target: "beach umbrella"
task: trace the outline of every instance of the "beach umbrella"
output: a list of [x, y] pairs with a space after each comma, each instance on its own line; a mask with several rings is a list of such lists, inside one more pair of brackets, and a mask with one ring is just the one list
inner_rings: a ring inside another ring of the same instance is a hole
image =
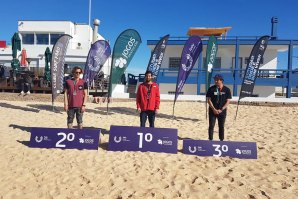
[[21, 41], [18, 33], [15, 33], [12, 38], [11, 40], [12, 46], [12, 55], [13, 59], [12, 60], [11, 65], [13, 69], [14, 70], [15, 70], [19, 69], [20, 65], [19, 60], [15, 57], [17, 57], [17, 51], [20, 50], [21, 50]]
[[25, 49], [23, 47], [21, 54], [21, 62], [20, 63], [21, 67], [27, 67], [28, 65], [27, 60], [26, 62], [27, 56], [27, 54]]
[[45, 71], [44, 76], [45, 80], [50, 81], [51, 81], [51, 76], [49, 62], [51, 62], [52, 53], [51, 52], [49, 47], [47, 47], [45, 53], [44, 52], [45, 60]]

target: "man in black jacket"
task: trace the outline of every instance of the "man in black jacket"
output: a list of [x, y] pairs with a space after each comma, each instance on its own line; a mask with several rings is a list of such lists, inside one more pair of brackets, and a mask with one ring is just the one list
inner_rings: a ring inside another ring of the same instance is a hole
[[209, 127], [208, 132], [209, 136], [209, 140], [213, 140], [213, 134], [215, 123], [217, 117], [219, 129], [219, 138], [222, 142], [224, 139], [224, 126], [227, 113], [227, 108], [230, 102], [231, 97], [231, 93], [230, 89], [223, 84], [224, 79], [223, 78], [220, 74], [218, 74], [214, 76], [215, 85], [210, 87], [208, 90], [206, 95], [208, 104], [209, 104]]

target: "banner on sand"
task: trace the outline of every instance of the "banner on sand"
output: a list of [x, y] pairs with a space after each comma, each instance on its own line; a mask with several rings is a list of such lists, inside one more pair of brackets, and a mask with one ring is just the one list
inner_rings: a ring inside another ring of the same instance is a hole
[[206, 54], [206, 84], [205, 82], [206, 88], [206, 94], [207, 92], [207, 91], [210, 86], [211, 78], [212, 74], [212, 70], [215, 60], [217, 52], [218, 47], [217, 42], [217, 41], [216, 37], [212, 35], [212, 36], [209, 37], [209, 39]]
[[65, 57], [66, 52], [69, 41], [72, 37], [69, 35], [63, 34], [57, 41], [53, 47], [52, 52], [51, 69], [51, 73], [52, 93], [52, 102], [53, 104], [56, 98], [63, 90], [64, 69]]
[[112, 92], [113, 88], [113, 84], [117, 84], [121, 78], [133, 57], [139, 46], [141, 42], [141, 39], [139, 34], [136, 30], [130, 29], [128, 29], [124, 31], [118, 36], [113, 49], [112, 60], [112, 64], [110, 74], [109, 88], [108, 93], [108, 97], [111, 97]]
[[197, 60], [197, 59], [202, 51], [202, 45], [201, 38], [198, 36], [191, 36], [186, 42], [183, 49], [181, 56], [181, 59], [180, 66], [177, 78], [176, 88], [174, 100], [173, 109], [173, 114], [174, 116], [174, 111], [175, 103], [192, 69]]
[[241, 88], [236, 110], [235, 121], [237, 117], [239, 103], [242, 98], [246, 97], [250, 97], [253, 93], [253, 91], [259, 68], [262, 59], [267, 47], [268, 41], [270, 37], [268, 36], [263, 36], [256, 42], [253, 48], [249, 57], [249, 59], [245, 72], [242, 85]]
[[99, 145], [99, 141], [100, 129], [74, 129], [54, 128], [31, 128], [31, 134], [29, 146], [35, 148], [50, 148], [73, 149], [84, 149], [97, 150]]
[[203, 156], [227, 157], [227, 156], [236, 158], [245, 159], [257, 159], [257, 147], [255, 142], [244, 142], [220, 141], [198, 140], [194, 140], [188, 139], [190, 140], [183, 140], [183, 153], [186, 154], [201, 156]]
[[92, 44], [87, 57], [85, 66], [83, 78], [88, 84], [90, 87], [90, 84], [101, 69], [104, 64], [111, 54], [111, 51], [110, 46], [108, 42], [104, 40], [99, 40]]
[[166, 47], [169, 37], [169, 35], [167, 35], [165, 36], [159, 40], [158, 44], [155, 47], [151, 54], [151, 55], [147, 68], [147, 72], [148, 70], [151, 71], [153, 74], [153, 79], [154, 77], [155, 81], [158, 76], [161, 65], [164, 57], [164, 52], [165, 54]]
[[114, 151], [140, 151], [144, 152], [146, 151], [157, 152], [172, 153], [177, 154], [177, 146], [178, 140], [177, 133], [177, 129], [163, 128], [149, 128], [141, 127], [119, 126], [111, 126], [110, 130], [109, 143], [109, 150]]

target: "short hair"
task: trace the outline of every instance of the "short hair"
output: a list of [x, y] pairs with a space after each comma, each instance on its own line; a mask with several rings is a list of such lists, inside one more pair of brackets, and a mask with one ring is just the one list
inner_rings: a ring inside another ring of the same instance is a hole
[[78, 69], [80, 69], [81, 73], [83, 72], [81, 67], [77, 66], [76, 66], [72, 69], [72, 73], [76, 73], [74, 72]]
[[147, 74], [151, 74], [152, 77], [153, 75], [152, 71], [149, 71], [149, 70], [145, 72], [145, 77]]

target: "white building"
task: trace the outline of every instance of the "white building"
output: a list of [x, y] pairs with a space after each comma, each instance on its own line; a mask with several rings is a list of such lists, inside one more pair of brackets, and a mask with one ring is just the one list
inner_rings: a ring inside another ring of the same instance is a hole
[[[97, 33], [99, 22], [99, 20], [94, 20], [95, 24], [94, 29], [87, 24], [80, 24], [74, 23], [70, 21], [35, 21], [20, 20], [18, 23], [18, 31], [21, 41], [21, 48], [26, 50], [28, 59], [30, 57], [30, 70], [36, 73], [42, 77], [45, 65], [45, 59], [44, 54], [47, 47], [51, 49], [59, 37], [63, 34], [69, 34], [72, 38], [69, 43], [65, 59], [65, 64], [68, 64], [69, 67], [80, 66], [84, 68], [86, 60], [91, 44], [97, 40], [105, 40], [101, 35]], [[10, 68], [12, 57], [12, 51], [11, 46], [7, 46], [7, 47], [0, 50], [0, 63], [5, 65], [8, 68]], [[102, 70], [105, 74], [109, 74], [108, 68], [108, 64], [110, 60], [108, 60]], [[18, 51], [18, 57], [21, 53], [21, 51]]]
[[[225, 35], [231, 27], [225, 27], [223, 28], [190, 28], [188, 31], [188, 36], [197, 35], [202, 37], [203, 49], [201, 54], [194, 66], [184, 86], [180, 95], [204, 95], [206, 91], [205, 87], [206, 73], [205, 63], [206, 57], [206, 50], [209, 36], [213, 35], [217, 36], [218, 42], [218, 49], [214, 67], [213, 76], [217, 73], [223, 74], [225, 85], [231, 89], [233, 96], [239, 96], [242, 80], [249, 56], [254, 45], [258, 38], [255, 36], [246, 37], [236, 36], [227, 38]], [[295, 86], [297, 84], [290, 60], [287, 65], [288, 70], [281, 70], [277, 69], [278, 57], [278, 52], [291, 51], [288, 53], [291, 53], [297, 42], [296, 40], [278, 40], [276, 35], [271, 35], [266, 51], [260, 65], [260, 69], [254, 90], [254, 96], [259, 97], [275, 98], [276, 87], [288, 87], [289, 92], [288, 96], [290, 96], [291, 86]], [[173, 95], [175, 93], [178, 71], [180, 66], [181, 54], [182, 51], [187, 38], [170, 38], [168, 42], [167, 46], [159, 74], [157, 80], [159, 84], [161, 94]], [[147, 44], [152, 51], [159, 40], [148, 40]], [[234, 58], [238, 59], [236, 63]], [[292, 83], [286, 83], [290, 81]]]

